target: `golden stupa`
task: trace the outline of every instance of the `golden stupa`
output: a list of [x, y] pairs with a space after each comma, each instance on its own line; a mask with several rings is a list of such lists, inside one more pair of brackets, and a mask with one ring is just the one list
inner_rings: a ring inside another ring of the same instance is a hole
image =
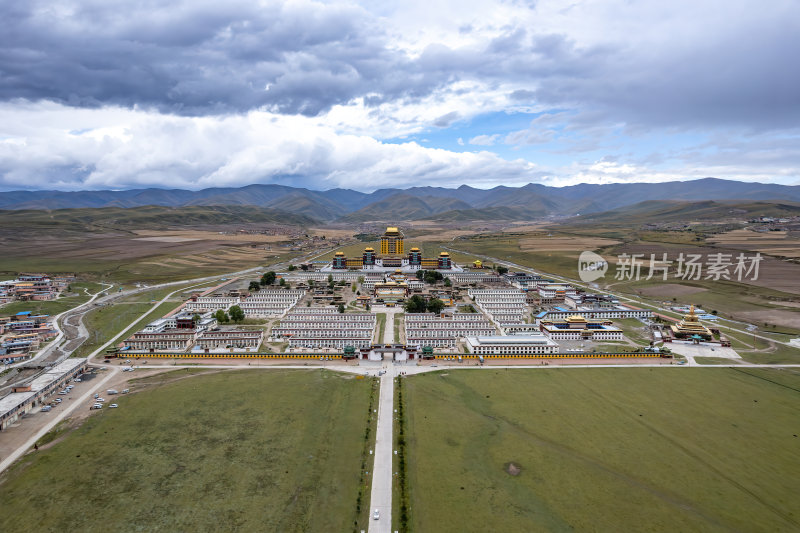
[[694, 310], [694, 306], [692, 303], [689, 313], [677, 324], [669, 326], [675, 338], [691, 338], [697, 336], [702, 338], [705, 340], [710, 340], [713, 336], [710, 330], [701, 324], [699, 319]]

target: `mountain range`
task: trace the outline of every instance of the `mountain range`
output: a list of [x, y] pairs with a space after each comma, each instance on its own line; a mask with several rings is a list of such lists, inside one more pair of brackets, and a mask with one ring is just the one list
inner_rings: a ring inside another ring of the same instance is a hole
[[18, 191], [0, 192], [0, 210], [50, 210], [72, 208], [130, 208], [148, 206], [180, 207], [201, 206], [251, 206], [273, 210], [277, 213], [289, 213], [323, 222], [339, 221], [346, 222], [408, 220], [466, 221], [477, 220], [522, 220], [553, 216], [571, 216], [605, 212], [648, 201], [679, 201], [683, 202], [722, 201], [800, 202], [800, 186], [742, 182], [712, 178], [698, 180], [649, 183], [582, 184], [564, 187], [552, 187], [533, 183], [520, 187], [499, 186], [491, 189], [479, 189], [464, 185], [454, 189], [428, 186], [403, 189], [379, 189], [369, 194], [344, 188], [319, 191], [274, 184], [255, 184], [237, 188], [210, 188], [196, 191], [176, 189], [142, 189], [115, 191]]

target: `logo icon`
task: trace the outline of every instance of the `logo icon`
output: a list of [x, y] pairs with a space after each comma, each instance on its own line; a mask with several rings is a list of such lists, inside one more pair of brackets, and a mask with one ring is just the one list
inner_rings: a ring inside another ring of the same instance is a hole
[[592, 282], [604, 276], [608, 269], [608, 262], [601, 256], [591, 251], [585, 251], [580, 254], [578, 261], [578, 271], [579, 277], [582, 281], [587, 283]]

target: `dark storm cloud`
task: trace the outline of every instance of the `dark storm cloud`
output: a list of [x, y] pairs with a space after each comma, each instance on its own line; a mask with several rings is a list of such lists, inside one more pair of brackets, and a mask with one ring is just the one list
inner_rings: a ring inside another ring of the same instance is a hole
[[[145, 2], [45, 2], [5, 2], [0, 5], [0, 99], [52, 100], [75, 106], [136, 105], [187, 115], [237, 112], [262, 107], [281, 112], [313, 115], [360, 97], [371, 108], [390, 101], [414, 102], [432, 95], [446, 99], [448, 88], [458, 81], [474, 81], [492, 88], [507, 87], [511, 102], [551, 108], [575, 108], [590, 112], [597, 122], [621, 122], [633, 129], [668, 126], [695, 127], [735, 125], [755, 129], [794, 127], [800, 119], [800, 71], [793, 60], [800, 47], [800, 18], [793, 6], [754, 18], [744, 10], [707, 27], [701, 37], [683, 41], [678, 33], [657, 36], [646, 43], [618, 41], [584, 46], [565, 33], [543, 33], [510, 25], [480, 44], [456, 48], [441, 43], [431, 44], [417, 56], [406, 55], [387, 36], [387, 22], [357, 7], [303, 3], [257, 6], [254, 2], [181, 3]], [[686, 8], [686, 25], [696, 25], [690, 8]], [[435, 124], [446, 128], [453, 119], [438, 118]], [[464, 25], [463, 32], [475, 33], [474, 25]]]
[[152, 106], [165, 111], [194, 114], [247, 110], [264, 106], [291, 113], [314, 114], [334, 104], [347, 101], [392, 78], [386, 72], [400, 59], [387, 50], [379, 32], [365, 12], [349, 7], [310, 5], [258, 7], [249, 2], [202, 5], [193, 2], [179, 7], [148, 3], [135, 8], [126, 3], [64, 3], [51, 10], [46, 3], [2, 3], [0, 15], [8, 31], [0, 32], [0, 98], [48, 99], [78, 106], [97, 106], [105, 104]]

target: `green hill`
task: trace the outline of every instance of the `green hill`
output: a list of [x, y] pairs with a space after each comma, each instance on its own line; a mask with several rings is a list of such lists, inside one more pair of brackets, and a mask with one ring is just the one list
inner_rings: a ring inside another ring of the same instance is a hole
[[418, 220], [440, 213], [457, 209], [470, 209], [469, 204], [457, 199], [446, 197], [423, 196], [419, 197], [403, 194], [396, 194], [372, 203], [354, 212], [341, 217], [338, 221], [347, 222], [358, 222], [376, 220]]
[[704, 222], [729, 222], [745, 220], [761, 216], [776, 217], [788, 217], [800, 215], [800, 204], [788, 202], [729, 202], [707, 201], [694, 202], [680, 201], [650, 200], [613, 210], [574, 217], [565, 222], [575, 224], [589, 224], [616, 225], [672, 223], [703, 221]]
[[117, 207], [46, 210], [0, 210], [0, 232], [7, 234], [13, 233], [22, 234], [49, 231], [56, 233], [70, 233], [97, 232], [111, 230], [127, 230], [133, 228], [139, 229], [231, 224], [236, 223], [274, 223], [304, 226], [316, 224], [318, 221], [309, 217], [280, 210], [246, 206], [199, 206], [181, 207], [144, 206], [135, 208], [121, 208]]

